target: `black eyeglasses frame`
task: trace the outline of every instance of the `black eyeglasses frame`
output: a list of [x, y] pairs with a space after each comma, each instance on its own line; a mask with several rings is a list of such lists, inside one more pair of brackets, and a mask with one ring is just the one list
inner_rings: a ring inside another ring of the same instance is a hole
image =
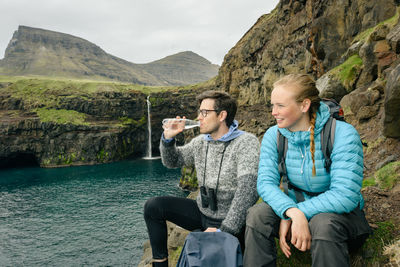
[[203, 109], [199, 109], [198, 112], [198, 114], [201, 114], [203, 118], [207, 117], [208, 113], [212, 111], [214, 111], [218, 113], [218, 110]]

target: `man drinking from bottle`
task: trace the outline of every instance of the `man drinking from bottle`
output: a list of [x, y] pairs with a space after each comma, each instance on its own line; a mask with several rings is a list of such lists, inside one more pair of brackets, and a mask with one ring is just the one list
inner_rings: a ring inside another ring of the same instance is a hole
[[149, 235], [153, 256], [153, 266], [168, 266], [167, 235], [166, 220], [170, 221], [181, 227], [191, 231], [199, 229], [208, 232], [222, 231], [230, 233], [238, 237], [243, 247], [244, 227], [247, 209], [257, 201], [258, 197], [256, 186], [259, 152], [259, 140], [253, 135], [238, 129], [238, 122], [234, 119], [237, 108], [236, 101], [227, 93], [215, 91], [206, 91], [197, 97], [199, 104], [198, 120], [200, 121], [200, 135], [196, 137], [189, 143], [180, 147], [176, 147], [174, 137], [184, 129], [184, 120], [179, 127], [171, 127], [165, 126], [160, 143], [160, 151], [163, 164], [169, 168], [179, 168], [183, 166], [195, 166], [200, 190], [196, 200], [169, 196], [155, 197], [148, 200], [144, 207], [144, 215]]

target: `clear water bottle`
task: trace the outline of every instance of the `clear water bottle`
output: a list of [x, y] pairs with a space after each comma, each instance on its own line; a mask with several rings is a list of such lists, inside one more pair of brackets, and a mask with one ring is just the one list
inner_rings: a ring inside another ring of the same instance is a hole
[[185, 129], [189, 129], [200, 126], [200, 122], [198, 121], [187, 119], [182, 119], [184, 118], [179, 119], [173, 118], [166, 118], [165, 120], [164, 118], [162, 122], [164, 130], [165, 129], [170, 129], [168, 128], [176, 129], [180, 127], [182, 127]]

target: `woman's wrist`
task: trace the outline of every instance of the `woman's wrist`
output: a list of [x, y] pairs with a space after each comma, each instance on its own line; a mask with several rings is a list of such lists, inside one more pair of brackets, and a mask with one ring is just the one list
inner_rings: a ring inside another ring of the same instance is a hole
[[293, 220], [295, 218], [299, 216], [305, 216], [303, 212], [299, 209], [294, 207], [292, 208], [290, 208], [285, 211], [285, 215]]

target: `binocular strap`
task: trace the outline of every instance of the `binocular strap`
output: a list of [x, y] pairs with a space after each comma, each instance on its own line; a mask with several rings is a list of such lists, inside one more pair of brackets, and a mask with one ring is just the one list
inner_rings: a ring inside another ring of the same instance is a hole
[[[218, 173], [216, 186], [215, 193], [217, 196], [219, 182], [220, 174], [222, 166], [223, 159], [225, 154], [225, 151], [230, 142], [230, 141], [224, 143], [224, 148], [222, 152], [221, 161], [220, 159], [219, 169]], [[209, 144], [209, 142], [207, 142], [206, 152], [205, 157], [204, 171], [203, 176], [203, 186], [205, 186], [206, 171], [207, 163], [207, 159]]]

